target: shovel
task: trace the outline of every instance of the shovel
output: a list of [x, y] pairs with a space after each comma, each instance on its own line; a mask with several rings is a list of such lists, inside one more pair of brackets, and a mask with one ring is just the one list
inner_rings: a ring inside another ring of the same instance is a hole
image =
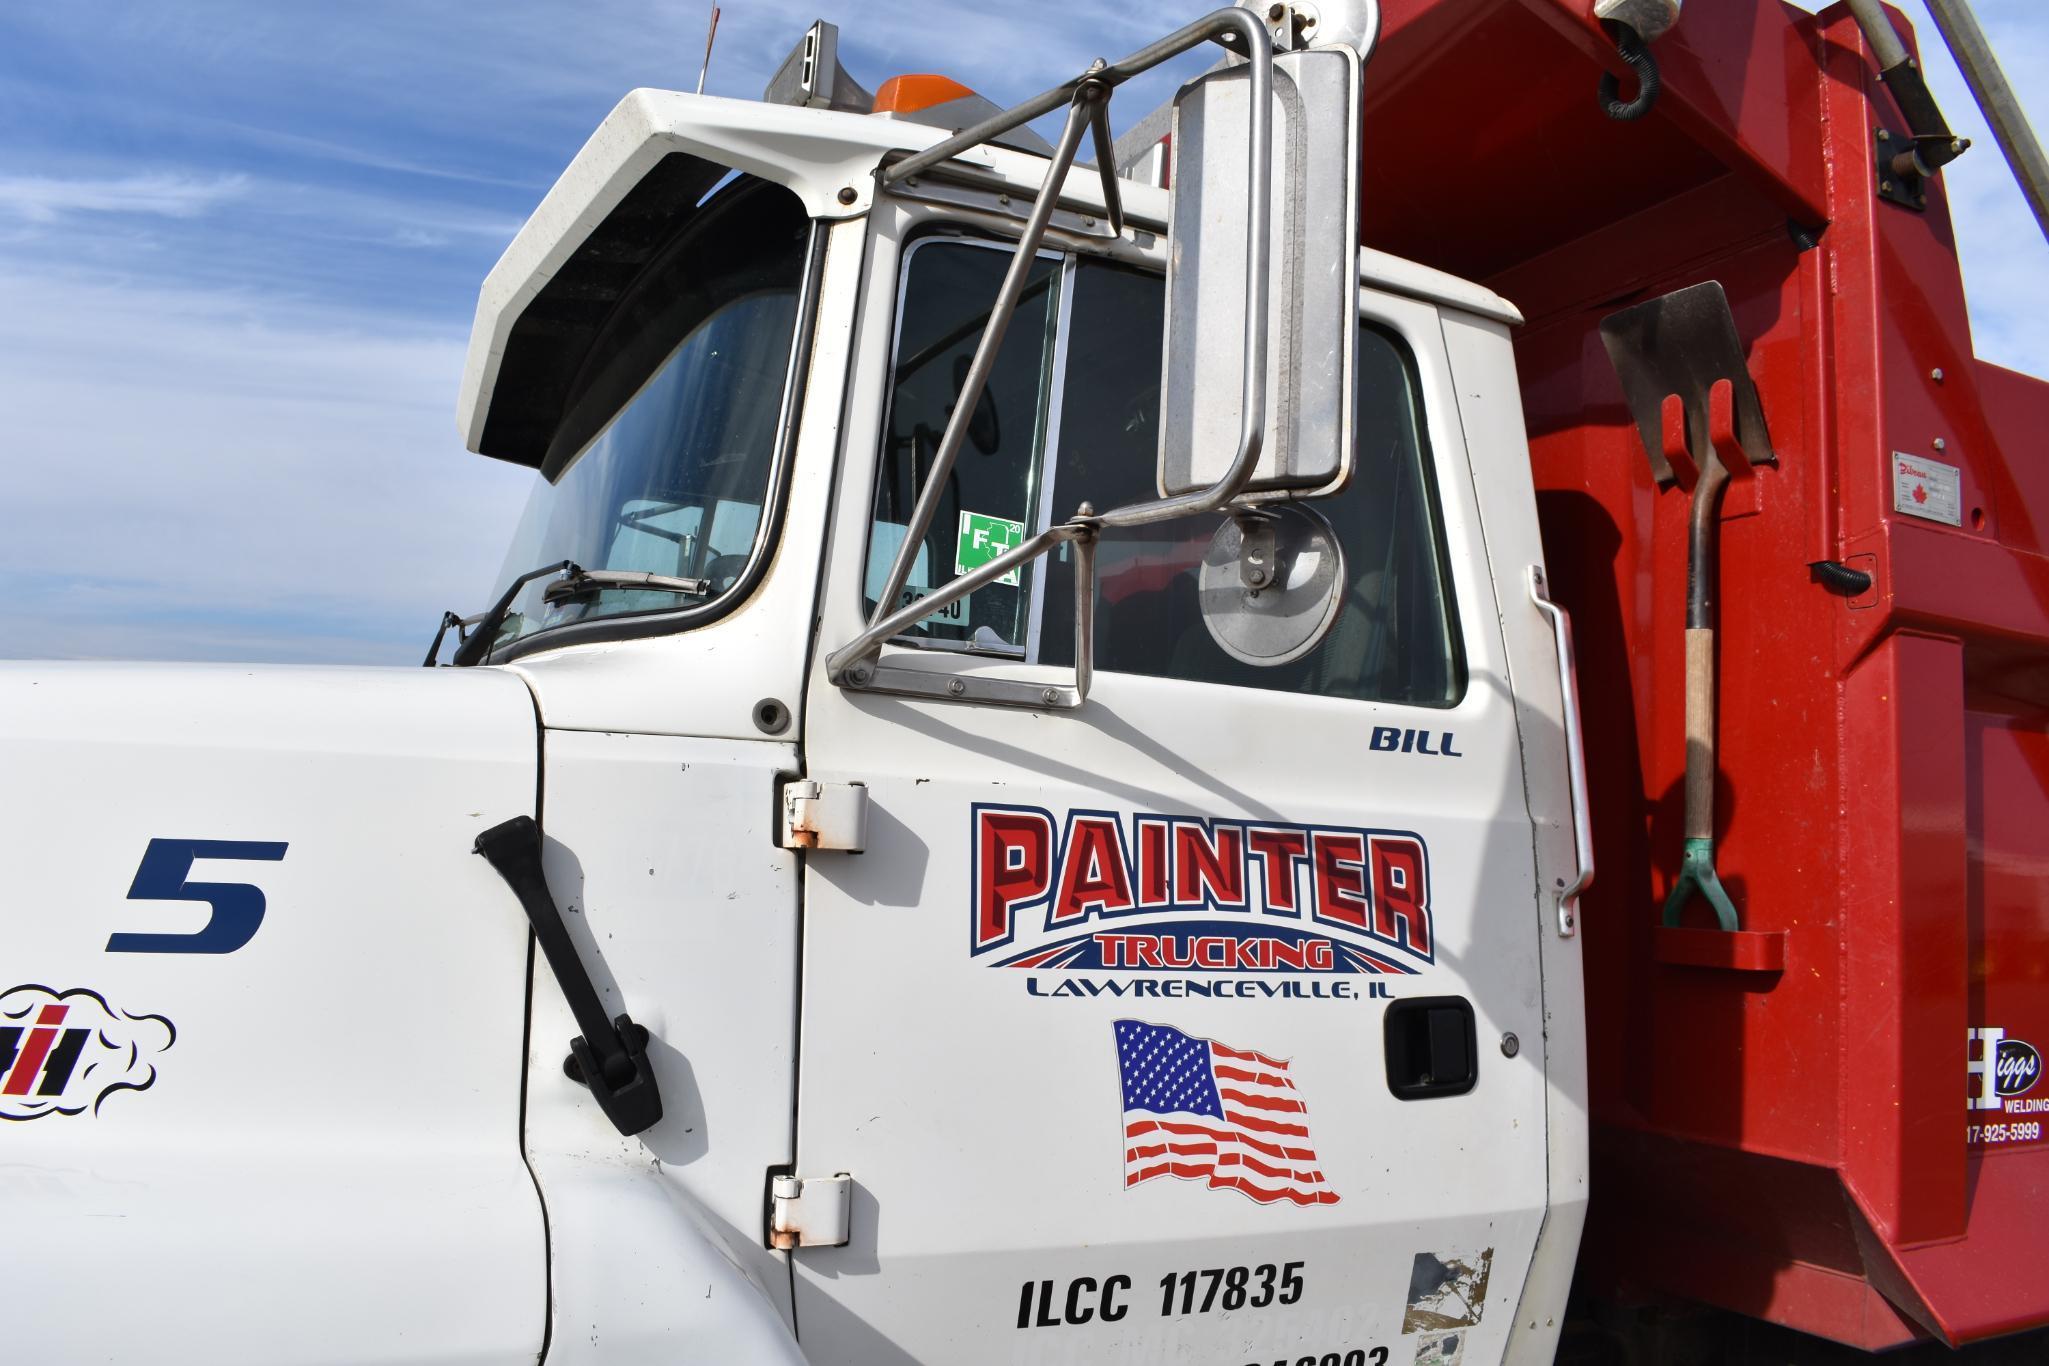
[[1680, 483], [1671, 455], [1685, 454], [1696, 471], [1690, 499], [1686, 645], [1684, 843], [1680, 872], [1663, 909], [1663, 924], [1677, 927], [1686, 903], [1696, 894], [1708, 903], [1724, 931], [1739, 930], [1739, 916], [1716, 870], [1714, 826], [1717, 680], [1715, 638], [1719, 509], [1736, 464], [1747, 476], [1751, 465], [1778, 463], [1723, 286], [1709, 281], [1630, 308], [1604, 319], [1600, 329], [1661, 490]]

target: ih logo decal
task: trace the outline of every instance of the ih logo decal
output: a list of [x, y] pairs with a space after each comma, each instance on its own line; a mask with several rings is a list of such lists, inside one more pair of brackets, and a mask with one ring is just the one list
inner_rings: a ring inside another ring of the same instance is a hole
[[970, 919], [971, 956], [1011, 950], [992, 965], [1017, 968], [1408, 974], [1435, 960], [1427, 849], [1420, 836], [1407, 832], [1073, 810], [1062, 819], [1036, 807], [978, 804], [972, 808], [974, 885]]
[[89, 1109], [96, 1114], [106, 1098], [117, 1091], [150, 1089], [157, 1077], [154, 1059], [174, 1043], [177, 1030], [166, 1017], [117, 1011], [95, 992], [81, 988], [59, 993], [42, 985], [26, 984], [0, 993], [0, 1120], [33, 1120], [50, 1114], [77, 1115]]

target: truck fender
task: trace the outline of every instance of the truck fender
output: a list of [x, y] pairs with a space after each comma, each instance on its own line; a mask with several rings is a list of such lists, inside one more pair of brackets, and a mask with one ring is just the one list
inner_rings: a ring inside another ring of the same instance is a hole
[[792, 1332], [762, 1288], [727, 1254], [721, 1231], [706, 1227], [704, 1211], [660, 1175], [644, 1154], [632, 1161], [550, 1155], [535, 1164], [548, 1212], [551, 1273], [551, 1326], [545, 1366], [710, 1363], [748, 1362], [771, 1366], [805, 1366]]

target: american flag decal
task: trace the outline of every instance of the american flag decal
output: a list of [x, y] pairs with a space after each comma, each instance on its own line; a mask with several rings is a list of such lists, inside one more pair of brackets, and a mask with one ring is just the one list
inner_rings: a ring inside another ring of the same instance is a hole
[[1210, 1189], [1233, 1189], [1260, 1203], [1333, 1204], [1340, 1198], [1326, 1183], [1310, 1140], [1307, 1111], [1288, 1075], [1289, 1063], [1164, 1026], [1121, 1019], [1114, 1024], [1122, 1086], [1126, 1188], [1163, 1175], [1206, 1182]]

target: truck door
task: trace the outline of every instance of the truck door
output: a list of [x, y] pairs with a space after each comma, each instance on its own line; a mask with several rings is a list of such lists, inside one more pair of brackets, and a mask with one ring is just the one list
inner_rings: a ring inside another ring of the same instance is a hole
[[[1542, 1051], [1508, 1041], [1541, 1037], [1537, 891], [1508, 668], [1435, 307], [1370, 292], [1362, 299], [1358, 476], [1319, 506], [1344, 545], [1344, 602], [1330, 636], [1290, 664], [1254, 668], [1220, 649], [1200, 614], [1194, 574], [1218, 519], [1171, 522], [1100, 542], [1094, 690], [1077, 711], [991, 704], [989, 682], [1072, 682], [1074, 563], [1043, 558], [886, 646], [880, 664], [929, 674], [941, 698], [833, 686], [815, 669], [808, 696], [806, 775], [867, 789], [866, 852], [807, 856], [797, 1153], [799, 1176], [851, 1175], [849, 1242], [793, 1256], [799, 1340], [815, 1359], [852, 1362], [1041, 1360], [1367, 1363], [1498, 1359], [1545, 1209], [1545, 1117]], [[1040, 261], [905, 594], [940, 585], [1088, 500], [1101, 510], [1153, 495], [1162, 293], [1158, 276], [1134, 265], [1049, 254]], [[956, 236], [913, 236], [907, 251], [880, 244], [868, 296], [896, 302], [865, 317], [850, 402], [843, 488], [829, 557], [818, 656], [851, 639], [870, 612], [1009, 251]]]

